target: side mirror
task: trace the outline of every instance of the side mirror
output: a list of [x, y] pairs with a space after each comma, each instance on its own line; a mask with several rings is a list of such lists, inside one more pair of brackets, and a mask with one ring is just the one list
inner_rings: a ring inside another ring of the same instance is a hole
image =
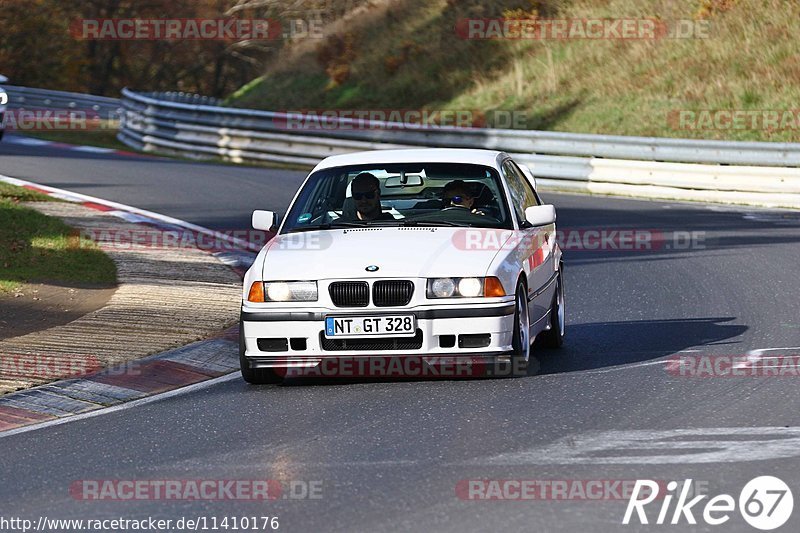
[[270, 231], [272, 230], [275, 224], [276, 220], [275, 212], [263, 210], [254, 210], [252, 217], [252, 227], [257, 230]]
[[556, 213], [554, 205], [542, 205], [540, 206], [534, 206], [528, 207], [525, 211], [525, 220], [532, 226], [542, 226], [555, 223], [556, 219]]
[[532, 172], [528, 166], [523, 164], [518, 165], [529, 182], [535, 191], [536, 189], [536, 180]]

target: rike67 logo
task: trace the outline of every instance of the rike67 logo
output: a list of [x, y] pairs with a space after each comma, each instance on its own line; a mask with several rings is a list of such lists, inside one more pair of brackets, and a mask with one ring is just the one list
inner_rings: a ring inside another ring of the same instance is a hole
[[[675, 480], [666, 484], [666, 491], [661, 491], [664, 485], [652, 480], [637, 480], [630, 498], [622, 523], [626, 525], [638, 522], [645, 525], [651, 523], [645, 508], [658, 499], [661, 505], [654, 523], [658, 525], [698, 524], [696, 513], [707, 525], [718, 526], [726, 524], [734, 514], [737, 508], [742, 517], [750, 526], [763, 531], [773, 530], [785, 524], [791, 516], [794, 504], [791, 490], [781, 479], [771, 476], [760, 476], [748, 482], [741, 491], [737, 501], [732, 495], [722, 494], [713, 497], [701, 504], [709, 495], [702, 494], [689, 499], [693, 480], [688, 479], [681, 486]], [[673, 508], [671, 503], [678, 498]], [[676, 490], [680, 486], [680, 492]]]

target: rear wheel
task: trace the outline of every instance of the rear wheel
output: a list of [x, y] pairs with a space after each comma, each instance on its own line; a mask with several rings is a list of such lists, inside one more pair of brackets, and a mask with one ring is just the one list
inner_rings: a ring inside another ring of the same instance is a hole
[[514, 328], [512, 339], [512, 346], [513, 350], [511, 371], [513, 376], [522, 376], [527, 375], [528, 366], [531, 348], [529, 314], [527, 294], [527, 290], [524, 283], [520, 280], [517, 286], [515, 301]]
[[550, 324], [550, 329], [542, 333], [542, 339], [545, 347], [552, 348], [558, 348], [563, 345], [565, 336], [565, 297], [563, 279], [563, 266], [558, 273], [556, 291], [551, 308], [549, 320]]
[[243, 326], [240, 321], [239, 334], [239, 356], [241, 373], [244, 380], [249, 383], [254, 384], [269, 384], [282, 383], [283, 377], [277, 374], [274, 369], [268, 368], [255, 369], [250, 367], [250, 363], [247, 359], [245, 355], [246, 350], [245, 346]]

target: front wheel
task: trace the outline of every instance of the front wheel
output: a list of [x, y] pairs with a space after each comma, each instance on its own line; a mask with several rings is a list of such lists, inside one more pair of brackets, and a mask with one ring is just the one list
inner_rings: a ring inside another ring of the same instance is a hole
[[527, 374], [531, 348], [530, 329], [529, 312], [527, 294], [527, 290], [524, 283], [520, 280], [517, 286], [515, 301], [514, 328], [512, 338], [512, 346], [513, 350], [512, 359], [512, 375], [517, 376], [523, 376]]
[[565, 295], [563, 279], [563, 266], [559, 271], [557, 279], [556, 293], [555, 293], [549, 317], [550, 329], [542, 333], [542, 338], [546, 347], [555, 349], [563, 346], [565, 335], [565, 323], [566, 319], [565, 312]]
[[268, 368], [255, 369], [250, 367], [250, 364], [245, 355], [246, 350], [245, 346], [243, 326], [240, 321], [239, 334], [239, 356], [241, 373], [244, 380], [251, 384], [269, 384], [282, 383], [283, 377], [277, 374], [274, 369]]

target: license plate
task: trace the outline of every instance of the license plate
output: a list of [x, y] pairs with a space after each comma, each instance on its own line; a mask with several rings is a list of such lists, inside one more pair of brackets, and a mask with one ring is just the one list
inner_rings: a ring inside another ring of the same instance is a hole
[[325, 337], [330, 338], [379, 337], [414, 336], [416, 332], [416, 320], [414, 315], [395, 315], [391, 316], [357, 317], [325, 317]]

